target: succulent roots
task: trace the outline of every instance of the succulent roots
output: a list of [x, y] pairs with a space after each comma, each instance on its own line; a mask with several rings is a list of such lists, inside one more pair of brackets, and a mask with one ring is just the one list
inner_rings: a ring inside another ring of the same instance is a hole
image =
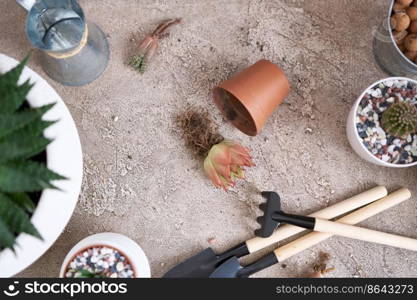
[[206, 110], [199, 108], [190, 108], [180, 115], [178, 115], [176, 120], [178, 125], [181, 130], [187, 146], [192, 152], [196, 156], [199, 158], [205, 158], [212, 147], [224, 140], [223, 136], [218, 132], [218, 128], [213, 123], [209, 116], [208, 112]]

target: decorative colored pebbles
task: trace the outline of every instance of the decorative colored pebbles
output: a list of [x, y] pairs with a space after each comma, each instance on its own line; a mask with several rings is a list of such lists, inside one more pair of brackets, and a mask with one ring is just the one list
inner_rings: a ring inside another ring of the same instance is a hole
[[86, 249], [76, 255], [70, 262], [67, 268], [65, 275], [66, 278], [98, 277], [119, 278], [131, 278], [135, 277], [133, 268], [128, 259], [121, 253], [117, 250], [109, 247], [104, 247], [98, 246]]

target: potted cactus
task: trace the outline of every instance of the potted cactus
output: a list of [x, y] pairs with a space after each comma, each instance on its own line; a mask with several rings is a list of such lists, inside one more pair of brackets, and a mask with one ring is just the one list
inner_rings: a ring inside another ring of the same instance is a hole
[[35, 73], [26, 67], [27, 58], [20, 63], [6, 56], [0, 54], [0, 220], [0, 277], [12, 276], [31, 264], [49, 248], [63, 230], [72, 213], [78, 198], [82, 175], [82, 157], [78, 135], [70, 115], [63, 102], [51, 87]]
[[352, 109], [348, 119], [347, 131], [349, 140], [352, 146], [360, 156], [369, 161], [380, 165], [392, 167], [409, 167], [417, 164], [417, 82], [411, 79], [399, 77], [392, 77], [377, 82], [369, 87], [358, 99]]
[[103, 232], [86, 237], [75, 245], [69, 252], [65, 258], [60, 271], [59, 277], [64, 278], [147, 278], [151, 277], [151, 272], [148, 259], [140, 246], [133, 240], [121, 234], [110, 232]]

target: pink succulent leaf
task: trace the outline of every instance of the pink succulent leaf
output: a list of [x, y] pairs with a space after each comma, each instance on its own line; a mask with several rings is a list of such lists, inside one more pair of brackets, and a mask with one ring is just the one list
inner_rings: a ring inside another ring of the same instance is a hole
[[157, 41], [154, 37], [150, 36], [147, 36], [140, 44], [138, 50], [138, 54], [145, 55], [150, 48], [153, 44], [157, 43]]
[[224, 177], [225, 178], [229, 181], [232, 181], [231, 176], [231, 174], [230, 165], [223, 165], [215, 164], [214, 162], [214, 166], [216, 170], [216, 171], [219, 175]]
[[156, 42], [154, 43], [152, 43], [145, 55], [144, 58], [144, 63], [143, 67], [144, 71], [143, 72], [146, 70], [150, 62], [154, 56], [158, 48], [158, 43]]
[[230, 153], [234, 155], [238, 155], [248, 157], [250, 158], [249, 149], [245, 147], [242, 146], [236, 142], [226, 140], [215, 146], [220, 146], [223, 148], [227, 148]]
[[148, 36], [140, 43], [139, 47], [138, 54], [133, 57], [129, 64], [135, 69], [139, 72], [143, 74], [146, 70], [149, 63], [156, 52], [158, 45], [158, 40], [166, 31], [170, 26], [180, 23], [181, 19], [172, 19], [162, 23], [156, 28], [152, 34]]
[[214, 161], [215, 161], [220, 164], [230, 164], [231, 160], [231, 154], [230, 150], [228, 146], [222, 143], [221, 143], [214, 145], [210, 150], [208, 154], [208, 156]]
[[177, 19], [171, 19], [166, 21], [166, 22], [159, 24], [152, 34], [153, 36], [158, 37], [159, 37], [165, 33], [168, 28], [181, 22], [181, 19], [179, 18]]
[[215, 186], [220, 187], [222, 187], [222, 182], [213, 165], [210, 159], [206, 158], [204, 162], [204, 169], [206, 173]]
[[240, 167], [237, 165], [234, 164], [230, 166], [231, 172], [236, 173], [237, 173]]
[[204, 169], [215, 186], [220, 187], [226, 190], [231, 186], [235, 186], [235, 179], [242, 179], [245, 177], [243, 167], [246, 166], [250, 167], [254, 165], [248, 149], [233, 141], [225, 141], [213, 146], [210, 150], [204, 162]]
[[230, 181], [225, 178], [222, 176], [220, 176], [220, 180], [221, 179], [223, 184], [222, 187], [225, 191], [226, 189], [227, 191], [228, 187], [233, 186], [231, 187], [235, 186], [235, 182], [234, 181]]
[[231, 155], [231, 163], [234, 164], [244, 166], [250, 166], [250, 159], [247, 158], [242, 156], [235, 155]]
[[244, 179], [245, 175], [244, 177], [244, 172], [242, 168], [240, 166], [236, 165], [232, 165], [231, 167], [232, 173], [232, 178], [235, 178]]
[[227, 187], [234, 184], [233, 180], [230, 177], [229, 179], [217, 173], [213, 163], [212, 163], [208, 157], [204, 162], [204, 169], [206, 173], [216, 187], [219, 187], [224, 189], [227, 190]]
[[218, 173], [227, 179], [231, 179], [231, 173], [230, 169], [231, 159], [231, 155], [228, 148], [223, 145], [222, 146], [221, 143], [212, 147], [212, 148], [209, 152], [208, 157], [211, 161], [217, 173]]
[[252, 159], [249, 153], [250, 151], [249, 149], [243, 146], [236, 142], [232, 141], [225, 141], [224, 143], [229, 146], [230, 151], [232, 156], [232, 160], [236, 160], [234, 161], [238, 164], [241, 164], [241, 162], [248, 166], [252, 166], [253, 164]]

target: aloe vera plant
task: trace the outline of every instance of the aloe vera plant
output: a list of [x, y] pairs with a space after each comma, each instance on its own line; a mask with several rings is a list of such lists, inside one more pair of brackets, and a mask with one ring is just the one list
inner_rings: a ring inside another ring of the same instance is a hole
[[54, 104], [32, 108], [25, 104], [27, 95], [33, 86], [28, 80], [19, 86], [18, 81], [28, 58], [28, 56], [17, 66], [5, 74], [0, 75], [0, 249], [9, 248], [13, 250], [16, 238], [21, 233], [26, 233], [36, 237], [41, 238], [40, 234], [31, 222], [30, 217], [35, 209], [35, 205], [28, 193], [41, 191], [48, 188], [56, 188], [51, 181], [65, 178], [48, 169], [45, 162], [39, 162], [33, 159], [37, 155], [44, 152], [51, 140], [43, 136], [43, 131], [55, 122], [41, 120], [43, 116]]

